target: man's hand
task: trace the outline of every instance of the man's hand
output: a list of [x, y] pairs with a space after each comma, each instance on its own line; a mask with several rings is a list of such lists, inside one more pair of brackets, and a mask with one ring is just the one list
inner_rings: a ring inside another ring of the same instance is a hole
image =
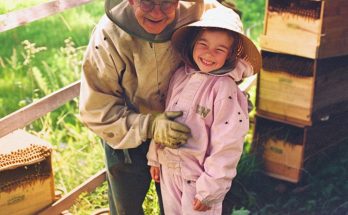
[[150, 169], [150, 173], [152, 178], [155, 182], [160, 183], [160, 169], [159, 167], [151, 166]]
[[199, 200], [195, 198], [193, 204], [193, 209], [197, 211], [206, 211], [211, 209], [212, 208], [204, 204]]
[[181, 111], [171, 111], [158, 114], [154, 114], [150, 119], [148, 130], [148, 137], [153, 139], [157, 144], [161, 144], [167, 147], [172, 148], [178, 148], [182, 144], [186, 143], [190, 135], [190, 128], [183, 124], [174, 121], [174, 119], [182, 115]]

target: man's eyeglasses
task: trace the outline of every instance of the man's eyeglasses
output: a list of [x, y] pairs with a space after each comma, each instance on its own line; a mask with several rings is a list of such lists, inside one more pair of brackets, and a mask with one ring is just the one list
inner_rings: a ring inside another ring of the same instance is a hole
[[154, 1], [150, 0], [139, 0], [140, 9], [144, 12], [151, 12], [154, 8], [156, 5], [160, 5], [160, 8], [162, 12], [168, 14], [166, 13], [171, 13], [176, 9], [178, 1], [162, 1], [159, 3], [155, 3]]

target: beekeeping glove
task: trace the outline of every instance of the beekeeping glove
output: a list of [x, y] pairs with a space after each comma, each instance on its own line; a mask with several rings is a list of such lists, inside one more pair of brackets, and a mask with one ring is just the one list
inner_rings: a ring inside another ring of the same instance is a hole
[[182, 144], [186, 143], [190, 135], [190, 128], [183, 124], [174, 121], [174, 119], [182, 115], [182, 111], [171, 111], [167, 112], [154, 114], [150, 117], [148, 128], [148, 138], [152, 138], [155, 142], [155, 143], [163, 145], [170, 148], [178, 148]]

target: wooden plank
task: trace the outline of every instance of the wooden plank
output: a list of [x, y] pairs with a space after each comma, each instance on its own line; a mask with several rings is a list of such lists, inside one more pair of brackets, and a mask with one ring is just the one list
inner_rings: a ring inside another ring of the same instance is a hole
[[328, 28], [323, 30], [323, 35], [322, 33], [321, 41], [324, 42], [327, 40], [335, 40], [343, 38], [348, 38], [348, 25], [346, 26], [342, 26], [334, 28]]
[[[346, 29], [345, 21], [348, 14], [348, 1], [344, 0], [338, 0], [334, 1], [321, 1], [320, 19], [311, 19], [307, 17], [295, 15], [287, 12], [266, 11], [265, 16], [265, 25], [264, 33], [260, 38], [260, 45], [262, 49], [278, 52], [286, 53], [315, 59], [318, 58], [324, 58], [344, 55], [348, 53], [344, 47], [347, 47], [346, 42], [341, 40], [341, 37], [347, 38], [347, 31], [342, 29]], [[331, 43], [326, 46], [325, 43]]]
[[33, 180], [28, 184], [24, 185], [20, 185], [16, 188], [9, 192], [0, 192], [0, 207], [4, 215], [5, 214], [17, 215], [30, 214], [36, 214], [38, 210], [46, 207], [52, 203], [54, 199], [53, 184], [53, 175], [47, 179], [41, 180], [43, 179], [37, 180]]
[[294, 17], [293, 15], [284, 13], [285, 14], [281, 14], [273, 12], [268, 12], [267, 28], [267, 32], [266, 36], [272, 36], [270, 37], [279, 36], [284, 37], [284, 40], [297, 41], [301, 41], [301, 43], [305, 44], [318, 45], [318, 40], [321, 34], [321, 20], [309, 20], [308, 18], [299, 16]]
[[324, 18], [327, 17], [338, 15], [347, 15], [348, 11], [347, 12], [348, 6], [348, 2], [345, 0], [341, 0], [343, 1], [326, 1], [325, 4], [324, 14]]
[[318, 51], [318, 55], [322, 57], [334, 57], [339, 56], [348, 55], [348, 38], [332, 38], [332, 40], [330, 39], [324, 40]]
[[[309, 98], [308, 99], [312, 97], [312, 91], [314, 83], [314, 77], [312, 76], [307, 76], [309, 77], [304, 76], [294, 75], [286, 71], [267, 71], [266, 69], [262, 69], [261, 73], [259, 74], [261, 82], [259, 86], [268, 89], [274, 89], [277, 93], [281, 93], [280, 92], [285, 94], [294, 93], [294, 90], [299, 89], [300, 93], [299, 95], [303, 95], [303, 93], [307, 94]], [[303, 98], [293, 98], [298, 100], [299, 103], [303, 102]], [[274, 84], [273, 86], [271, 85], [271, 86], [268, 84]], [[265, 84], [261, 83], [265, 82]]]
[[260, 97], [260, 101], [258, 107], [257, 106], [257, 111], [264, 113], [264, 112], [268, 113], [268, 115], [276, 117], [282, 119], [286, 120], [288, 122], [293, 121], [298, 123], [302, 123], [306, 125], [311, 123], [311, 112], [312, 111], [307, 108], [300, 107], [292, 104], [290, 103], [287, 104], [267, 99]]
[[298, 127], [289, 127], [289, 122], [281, 122], [284, 124], [279, 124], [277, 120], [261, 115], [258, 111], [255, 119], [256, 123], [253, 137], [253, 152], [256, 152], [263, 160], [264, 168], [264, 172], [268, 175], [272, 177], [296, 183], [300, 181], [302, 173], [306, 172], [306, 175], [311, 174], [324, 162], [328, 160], [327, 158], [334, 155], [335, 151], [334, 147], [338, 144], [344, 144], [347, 139], [347, 131], [343, 128], [348, 128], [348, 113], [346, 112], [330, 117], [327, 121], [318, 122], [310, 126]]
[[328, 8], [327, 2], [325, 1], [321, 3], [320, 16], [320, 21], [321, 19], [320, 24], [321, 33], [322, 34], [318, 35], [318, 39], [317, 40], [319, 46], [321, 44], [321, 40], [322, 38], [324, 25], [322, 20], [324, 19], [324, 11], [327, 6]]
[[265, 13], [264, 19], [264, 23], [263, 34], [265, 35], [267, 34], [268, 22], [268, 12], [267, 14], [269, 5], [269, 0], [267, 0], [265, 4], [266, 4], [265, 6], [264, 15]]
[[343, 27], [346, 25], [343, 23], [346, 23], [346, 19], [347, 19], [345, 15], [338, 15], [334, 16], [326, 17], [323, 21], [323, 27], [324, 29], [329, 28], [338, 28]]
[[65, 196], [51, 205], [51, 206], [38, 213], [38, 215], [57, 215], [61, 213], [63, 211], [70, 208], [74, 203], [75, 199], [77, 199], [81, 193], [86, 192], [92, 192], [97, 187], [101, 185], [106, 179], [106, 171], [107, 170], [103, 169], [91, 177], [82, 184], [80, 185]]
[[[280, 105], [289, 106], [297, 107], [301, 109], [307, 110], [308, 113], [311, 108], [312, 97], [311, 94], [307, 93], [304, 90], [302, 95], [301, 93], [301, 89], [299, 88], [295, 89], [294, 87], [293, 91], [293, 93], [289, 87], [289, 91], [285, 91], [281, 88], [280, 87], [278, 92], [276, 88], [270, 88], [262, 87], [260, 90], [260, 95], [259, 93], [260, 100], [266, 100], [270, 102], [272, 101], [275, 103], [279, 103]], [[285, 108], [285, 107], [282, 108], [284, 108], [281, 112], [287, 113], [285, 114], [288, 115], [295, 115], [296, 117], [296, 114], [292, 113]], [[273, 84], [270, 82], [265, 82], [265, 84]], [[272, 111], [272, 107], [271, 110], [269, 111]]]
[[257, 110], [260, 111], [260, 110], [282, 116], [291, 119], [296, 119], [301, 121], [305, 121], [307, 125], [311, 120], [311, 112], [313, 93], [314, 80], [313, 77], [305, 77], [295, 76], [285, 72], [271, 72], [263, 70], [259, 75], [260, 79], [257, 93], [258, 101], [258, 105]]
[[[264, 159], [277, 163], [293, 168], [297, 169], [301, 169], [303, 158], [303, 156], [302, 158], [304, 148], [303, 145], [292, 144], [287, 142], [285, 141], [287, 140], [277, 140], [270, 138], [269, 138], [265, 144], [264, 147], [264, 153], [263, 155]], [[299, 144], [303, 144], [302, 142]]]
[[298, 79], [300, 83], [309, 84], [307, 85], [303, 85], [295, 86], [299, 84], [294, 84], [295, 79], [286, 79], [289, 77], [285, 77], [277, 76], [280, 74], [273, 73], [267, 74], [271, 76], [276, 76], [274, 80], [267, 77], [268, 79], [262, 77], [259, 90], [259, 96], [265, 99], [267, 99], [281, 103], [288, 104], [292, 104], [292, 105], [308, 109], [310, 110], [313, 96], [312, 90], [313, 86], [313, 77], [307, 77], [302, 79]]
[[80, 88], [80, 81], [77, 81], [43, 98], [38, 101], [31, 104], [21, 109], [20, 109], [15, 112], [0, 119], [0, 137], [3, 137], [11, 132], [24, 127], [47, 113], [52, 111], [78, 96]]
[[[347, 83], [348, 81], [348, 55], [339, 57], [322, 59], [316, 62], [316, 69], [315, 92], [313, 100], [313, 119], [320, 119], [324, 117], [334, 115], [348, 111], [348, 93], [347, 95], [348, 87]], [[348, 47], [348, 42], [347, 45], [344, 47]]]
[[294, 126], [301, 128], [303, 128], [307, 126], [312, 126], [312, 122], [310, 121], [305, 121], [293, 118], [288, 117], [288, 116], [276, 114], [275, 113], [267, 112], [262, 110], [257, 107], [257, 116], [261, 117], [265, 119], [271, 120], [276, 122], [280, 122], [286, 124]]
[[[271, 36], [261, 35], [260, 38], [260, 47], [265, 50], [268, 51], [282, 53], [305, 57], [309, 58], [314, 59], [318, 58], [318, 45], [314, 45], [303, 43], [300, 39], [296, 41], [291, 40], [284, 38], [282, 33], [277, 36]], [[286, 35], [286, 32], [282, 32], [285, 33]], [[301, 38], [300, 35], [299, 38]]]
[[264, 169], [265, 174], [274, 178], [280, 179], [286, 181], [292, 182], [293, 183], [297, 183], [300, 181], [301, 171], [300, 169], [289, 167], [285, 166], [285, 165], [270, 161], [266, 160], [264, 160], [265, 171]]
[[26, 24], [58, 13], [70, 8], [76, 7], [84, 4], [92, 2], [94, 0], [73, 0], [75, 1], [67, 0], [54, 0], [49, 2], [40, 4], [32, 7], [12, 12], [6, 14], [0, 15], [0, 32], [6, 31]]

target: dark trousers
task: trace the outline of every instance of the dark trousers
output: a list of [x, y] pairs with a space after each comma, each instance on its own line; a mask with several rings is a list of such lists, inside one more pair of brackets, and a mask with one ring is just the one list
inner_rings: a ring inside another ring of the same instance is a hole
[[[129, 157], [130, 155], [131, 162], [127, 161], [124, 151], [112, 149], [109, 145], [103, 142], [104, 149], [105, 149], [107, 173], [108, 193], [110, 212], [111, 215], [143, 215], [144, 213], [142, 207], [143, 202], [150, 186], [151, 178], [147, 161], [146, 156], [150, 142], [145, 142], [138, 147], [133, 149], [128, 149]], [[160, 201], [159, 203], [162, 215], [164, 215], [159, 186], [156, 185], [156, 190]]]

